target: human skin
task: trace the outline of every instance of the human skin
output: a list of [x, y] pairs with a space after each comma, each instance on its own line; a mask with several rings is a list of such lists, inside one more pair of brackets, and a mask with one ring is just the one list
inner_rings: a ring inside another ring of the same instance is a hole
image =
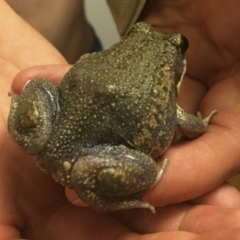
[[[194, 239], [198, 240], [205, 239], [238, 239], [240, 236], [240, 193], [230, 185], [226, 184], [207, 194], [188, 202], [170, 205], [162, 208], [157, 208], [157, 213], [153, 215], [150, 211], [146, 210], [125, 211], [117, 212], [113, 214], [104, 214], [98, 213], [88, 208], [74, 206], [66, 199], [63, 187], [58, 184], [48, 175], [40, 171], [36, 166], [32, 158], [21, 152], [19, 148], [12, 142], [5, 128], [3, 128], [1, 139], [2, 139], [1, 146], [2, 147], [0, 175], [2, 176], [0, 183], [1, 188], [0, 207], [2, 209], [0, 219], [0, 236], [4, 239], [31, 239], [35, 240], [48, 239], [58, 240], [73, 239], [102, 239], [106, 240], [119, 239], [123, 240], [166, 239], [187, 239]], [[45, 76], [55, 82], [59, 82], [59, 74], [54, 74], [57, 72], [66, 71], [69, 65], [56, 65], [54, 66], [41, 66], [32, 68], [25, 70], [18, 74], [13, 83], [13, 89], [18, 92], [24, 82], [22, 76], [34, 76], [37, 74], [45, 72]], [[1, 110], [7, 111], [7, 105], [1, 104]], [[7, 88], [3, 88], [1, 93], [7, 92]], [[94, 232], [92, 229], [94, 225]]]
[[[219, 111], [213, 118], [206, 134], [193, 141], [184, 141], [171, 147], [164, 155], [170, 160], [169, 168], [162, 181], [156, 188], [149, 192], [147, 196], [157, 205], [163, 205], [196, 197], [209, 191], [239, 172], [240, 162], [239, 141], [240, 143], [240, 110], [239, 106], [240, 96], [240, 83], [239, 79], [240, 73], [239, 61], [240, 51], [239, 44], [240, 36], [239, 32], [240, 24], [240, 17], [236, 9], [240, 6], [240, 2], [235, 0], [231, 2], [224, 0], [220, 3], [216, 0], [205, 1], [199, 0], [192, 1], [188, 0], [152, 0], [148, 6], [143, 16], [143, 20], [147, 21], [157, 29], [160, 30], [180, 32], [188, 38], [189, 42], [189, 48], [187, 54], [188, 65], [179, 99], [179, 105], [188, 111], [195, 112], [200, 110], [204, 117], [213, 109], [218, 109]], [[167, 193], [164, 189], [168, 189]]]
[[[239, 30], [240, 26], [240, 17], [237, 10], [240, 5], [239, 1], [235, 0], [230, 2], [226, 0], [222, 1], [220, 5], [218, 0], [205, 1], [201, 0], [189, 1], [191, 0], [152, 0], [147, 6], [141, 20], [147, 21], [157, 30], [173, 32], [180, 32], [188, 38], [189, 42], [189, 48], [187, 52], [187, 71], [180, 92], [178, 102], [181, 107], [188, 112], [196, 113], [198, 110], [205, 116], [214, 109], [219, 109], [218, 113], [214, 115], [210, 122], [207, 132], [199, 138], [190, 141], [186, 140], [173, 145], [158, 160], [159, 163], [165, 157], [169, 159], [169, 165], [162, 180], [152, 189], [145, 196], [146, 199], [156, 206], [162, 206], [170, 203], [174, 203], [188, 200], [199, 196], [215, 188], [239, 172], [240, 166], [240, 153], [239, 149], [240, 135], [240, 110], [239, 106], [240, 98], [240, 68], [239, 64], [240, 50], [239, 46], [240, 38]], [[77, 197], [68, 191], [69, 199], [72, 201]]]
[[[19, 93], [28, 79], [41, 75], [46, 76], [54, 82], [58, 82], [69, 67], [59, 53], [33, 30], [10, 15], [9, 19], [19, 26], [27, 31], [20, 35], [27, 38], [14, 50], [13, 46], [5, 45], [6, 41], [3, 37], [13, 33], [1, 34], [1, 46], [5, 46], [0, 53], [1, 58], [0, 73], [0, 122], [0, 144], [1, 148], [0, 161], [0, 184], [1, 188], [0, 201], [0, 235], [2, 239], [15, 239], [26, 238], [35, 240], [48, 239], [79, 239], [79, 235], [84, 239], [119, 239], [123, 240], [140, 239], [198, 239], [239, 239], [240, 235], [239, 221], [240, 211], [240, 197], [238, 191], [228, 185], [224, 185], [209, 193], [205, 194], [216, 187], [239, 171], [239, 152], [238, 148], [240, 127], [238, 102], [240, 97], [238, 76], [239, 36], [238, 10], [240, 3], [236, 1], [222, 1], [220, 7], [218, 1], [212, 0], [178, 1], [151, 1], [156, 5], [146, 13], [144, 19], [161, 29], [180, 31], [189, 39], [190, 45], [188, 53], [188, 69], [179, 99], [179, 103], [185, 110], [194, 111], [200, 109], [204, 117], [212, 109], [219, 108], [219, 113], [215, 115], [206, 134], [194, 141], [183, 141], [171, 147], [164, 155], [170, 162], [168, 169], [160, 183], [145, 195], [145, 199], [157, 206], [184, 201], [195, 198], [192, 202], [179, 203], [157, 209], [157, 213], [153, 216], [149, 211], [140, 210], [108, 214], [99, 214], [87, 208], [76, 207], [66, 200], [63, 187], [54, 182], [51, 177], [41, 172], [35, 165], [33, 159], [20, 151], [10, 138], [7, 132], [7, 117], [10, 103], [10, 99], [7, 94], [11, 87], [11, 79], [22, 69], [34, 65], [55, 63], [62, 65], [37, 67], [25, 70], [18, 74], [13, 83], [12, 89]], [[1, 18], [5, 15], [0, 15], [1, 29], [11, 30]], [[4, 1], [0, 2], [0, 7], [7, 15], [8, 9], [4, 8]], [[32, 47], [26, 40], [30, 39], [35, 43]], [[218, 20], [227, 19], [226, 23]], [[69, 191], [67, 195], [70, 200]]]

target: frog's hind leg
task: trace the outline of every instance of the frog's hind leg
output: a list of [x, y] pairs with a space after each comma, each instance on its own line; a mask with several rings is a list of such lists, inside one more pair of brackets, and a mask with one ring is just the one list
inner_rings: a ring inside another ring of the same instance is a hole
[[141, 200], [144, 193], [160, 180], [166, 166], [166, 160], [160, 170], [158, 171], [155, 161], [149, 156], [139, 151], [120, 146], [98, 146], [84, 150], [86, 154], [82, 154], [78, 159], [76, 155], [76, 161], [71, 172], [71, 184], [82, 200], [91, 207], [99, 211], [113, 211], [122, 209], [139, 208], [147, 208], [154, 212], [155, 212], [154, 207], [148, 203]]

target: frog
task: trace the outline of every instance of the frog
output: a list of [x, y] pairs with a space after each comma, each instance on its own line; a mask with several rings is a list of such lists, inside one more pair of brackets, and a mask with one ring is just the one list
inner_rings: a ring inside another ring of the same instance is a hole
[[82, 201], [96, 211], [107, 212], [137, 208], [150, 210], [154, 213], [156, 207], [143, 200], [143, 195], [160, 181], [168, 165], [169, 160], [164, 158], [159, 167], [154, 159], [160, 157], [174, 141], [177, 131], [189, 138], [196, 138], [205, 132], [213, 115], [218, 110], [214, 110], [205, 118], [185, 112], [177, 103], [177, 99], [182, 81], [186, 71], [186, 54], [188, 47], [188, 39], [179, 33], [171, 33], [156, 31], [148, 24], [144, 22], [139, 22], [134, 24], [128, 35], [106, 50], [84, 55], [76, 62], [56, 86], [45, 78], [38, 78], [30, 80], [23, 89], [21, 94], [9, 93], [12, 98], [8, 122], [8, 130], [14, 141], [27, 153], [35, 156], [37, 165], [44, 171], [51, 174], [56, 181], [65, 186], [74, 189]]

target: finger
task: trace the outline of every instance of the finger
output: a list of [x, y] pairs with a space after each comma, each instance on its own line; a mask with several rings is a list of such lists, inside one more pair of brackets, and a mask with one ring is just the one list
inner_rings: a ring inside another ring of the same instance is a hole
[[[136, 239], [139, 240], [153, 240], [151, 239], [158, 240], [194, 240], [198, 238], [200, 236], [192, 233], [182, 231], [178, 231], [176, 232], [164, 232], [153, 234], [147, 234], [139, 236], [140, 237]], [[123, 238], [123, 240], [130, 240], [127, 238]], [[201, 240], [200, 238], [197, 240]], [[219, 240], [221, 240], [220, 238]]]
[[12, 90], [16, 93], [20, 93], [23, 87], [29, 79], [30, 80], [36, 78], [47, 78], [56, 84], [57, 83], [62, 79], [66, 72], [70, 69], [71, 65], [61, 65], [55, 64], [53, 65], [41, 65], [27, 68], [19, 72], [14, 78], [12, 84]]
[[[238, 107], [238, 103], [240, 99], [239, 83], [232, 82], [230, 85], [228, 80], [218, 84], [214, 90], [210, 91], [206, 97], [208, 101], [204, 101], [205, 109], [204, 116], [215, 108], [219, 109], [218, 113], [214, 115], [208, 128], [206, 133], [196, 139], [183, 142], [173, 145], [167, 150], [161, 158], [169, 158], [169, 165], [161, 181], [152, 189], [148, 192], [145, 199], [157, 207], [169, 203], [184, 201], [200, 196], [210, 191], [238, 173], [240, 166], [240, 157], [239, 146], [240, 138], [238, 133], [240, 128], [240, 112]], [[214, 91], [221, 93], [221, 99], [217, 98]], [[230, 101], [227, 95], [230, 92], [232, 93]]]
[[135, 240], [138, 234], [132, 232], [127, 228], [120, 223], [115, 219], [111, 217], [106, 214], [98, 213], [87, 208], [75, 207], [68, 203], [59, 207], [56, 212], [51, 209], [46, 209], [46, 211], [41, 211], [41, 217], [37, 216], [38, 214], [33, 215], [29, 221], [28, 225], [22, 231], [28, 234], [21, 236], [31, 239], [50, 239], [64, 240], [69, 239], [73, 240], [82, 239], [86, 239], [90, 240], [101, 239], [107, 240], [120, 239], [120, 236], [127, 236], [126, 238], [122, 237], [124, 239]]
[[[200, 196], [210, 191], [218, 186], [234, 175], [235, 175], [238, 170], [238, 153], [235, 149], [234, 145], [236, 140], [229, 131], [225, 131], [217, 127], [211, 126], [207, 133], [194, 140], [182, 142], [174, 145], [161, 157], [169, 159], [169, 164], [163, 177], [159, 183], [146, 194], [145, 199], [155, 206], [162, 206], [166, 204], [184, 201]], [[228, 142], [227, 142], [223, 139], [228, 139]]]
[[240, 239], [240, 228], [232, 228], [228, 229], [223, 229], [225, 230], [219, 229], [214, 232], [210, 232], [202, 235], [198, 237], [196, 237], [196, 240], [231, 240], [236, 240]]
[[164, 232], [153, 234], [149, 234], [143, 235], [138, 238], [140, 240], [148, 240], [152, 239], [159, 240], [205, 240], [230, 240], [228, 239], [234, 240], [238, 240], [240, 237], [240, 230], [238, 227], [237, 229], [219, 230], [215, 232], [208, 233], [201, 235], [191, 233], [182, 231], [170, 232]]
[[196, 205], [191, 208], [184, 216], [179, 225], [178, 229], [180, 230], [189, 231], [200, 234], [206, 234], [204, 233], [215, 231], [220, 231], [218, 230], [223, 229], [238, 228], [240, 225], [239, 223], [240, 219], [240, 209], [218, 207], [202, 205]]
[[67, 187], [65, 189], [65, 193], [66, 197], [70, 203], [71, 203], [76, 206], [87, 207], [87, 205], [79, 198], [77, 194], [74, 190]]
[[21, 234], [20, 236], [20, 232], [15, 226], [7, 225], [9, 224], [4, 224], [0, 223], [0, 235], [2, 239], [12, 239], [16, 240], [18, 239], [20, 240]]
[[224, 207], [235, 208], [240, 208], [240, 193], [236, 188], [231, 185], [227, 183], [225, 183], [220, 187], [212, 191], [197, 198], [190, 201], [191, 204], [202, 204], [218, 206]]
[[143, 234], [152, 233], [156, 233], [160, 231], [177, 231], [182, 219], [183, 219], [185, 214], [189, 211], [192, 206], [187, 203], [181, 203], [159, 208], [156, 208], [156, 213], [154, 214], [148, 210], [128, 210], [116, 212], [112, 213], [116, 218], [127, 226], [132, 230], [139, 233]]
[[128, 212], [115, 214], [116, 217], [134, 231], [144, 234], [149, 233], [154, 233], [166, 231], [184, 231], [191, 232], [197, 234], [204, 234], [211, 231], [217, 231], [220, 229], [238, 228], [240, 225], [240, 209], [234, 208], [227, 208], [204, 205], [192, 205], [185, 203], [175, 204], [160, 208], [157, 208], [156, 214], [152, 214], [151, 212], [144, 210], [137, 211], [133, 212]]
[[[177, 101], [178, 105], [182, 107], [186, 112], [194, 114], [199, 111], [199, 107], [201, 102], [205, 95], [207, 91], [206, 85], [201, 82], [195, 80], [186, 75], [185, 75], [180, 87], [180, 91], [178, 96], [177, 97]], [[191, 91], [191, 89], [193, 89], [196, 91]]]

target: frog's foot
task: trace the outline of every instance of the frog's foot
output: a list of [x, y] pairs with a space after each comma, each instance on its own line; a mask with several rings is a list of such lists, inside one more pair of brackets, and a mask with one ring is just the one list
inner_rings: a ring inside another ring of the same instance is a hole
[[145, 208], [149, 209], [153, 212], [155, 212], [154, 207], [141, 199], [144, 193], [160, 180], [167, 165], [167, 160], [164, 161], [162, 166], [158, 171], [157, 169], [155, 161], [147, 155], [139, 151], [121, 147], [122, 146], [104, 146], [106, 145], [85, 149], [81, 157], [77, 159], [72, 169], [70, 178], [71, 184], [81, 199], [89, 206], [98, 211], [113, 211], [122, 209], [141, 208]]
[[203, 120], [204, 125], [207, 127], [208, 126], [211, 119], [213, 115], [217, 113], [219, 111], [216, 109], [212, 111], [211, 111], [209, 115], [207, 117], [203, 118], [202, 119], [202, 115], [200, 111], [198, 112], [197, 113], [197, 117]]
[[185, 111], [178, 106], [177, 107], [177, 122], [179, 130], [185, 135], [190, 138], [195, 138], [202, 134], [206, 131], [210, 121], [213, 115], [219, 111], [217, 110], [213, 110], [206, 118], [202, 118], [201, 114], [202, 113], [198, 112], [197, 116], [195, 116], [191, 114], [186, 113]]
[[163, 159], [162, 163], [158, 170], [157, 175], [155, 182], [152, 186], [152, 187], [158, 183], [161, 179], [166, 169], [169, 162], [167, 158], [166, 158], [164, 159]]

